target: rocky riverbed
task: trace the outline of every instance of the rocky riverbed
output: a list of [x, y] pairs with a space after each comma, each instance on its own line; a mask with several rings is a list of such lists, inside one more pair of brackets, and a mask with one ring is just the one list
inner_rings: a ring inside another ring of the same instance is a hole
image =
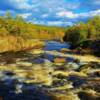
[[69, 56], [67, 56], [67, 51], [63, 53], [60, 51], [63, 47], [60, 44], [61, 48], [59, 49], [58, 47], [53, 50], [53, 49], [48, 51], [45, 49], [36, 49], [26, 52], [11, 53], [3, 54], [0, 55], [0, 59], [2, 59], [0, 62], [0, 99], [3, 100], [100, 100], [100, 59], [98, 58], [93, 59], [88, 61], [88, 59], [86, 60], [81, 60], [75, 57]]

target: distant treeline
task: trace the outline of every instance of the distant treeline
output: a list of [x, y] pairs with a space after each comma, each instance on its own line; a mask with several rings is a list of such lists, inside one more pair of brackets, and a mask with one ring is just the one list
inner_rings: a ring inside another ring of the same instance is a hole
[[10, 35], [16, 36], [20, 36], [25, 39], [45, 39], [49, 40], [53, 39], [57, 40], [61, 39], [64, 35], [65, 29], [63, 28], [53, 26], [49, 26], [37, 25], [30, 23], [26, 22], [21, 16], [16, 16], [14, 19], [8, 11], [4, 17], [0, 17], [0, 37]]
[[68, 27], [65, 28], [52, 26], [36, 25], [32, 23], [27, 22], [20, 16], [16, 16], [14, 19], [8, 11], [4, 17], [0, 17], [0, 37], [6, 36], [8, 35], [15, 36], [19, 36], [25, 39], [41, 39], [52, 40], [50, 39], [61, 40], [62, 38], [66, 41], [72, 43], [70, 44], [75, 44], [79, 43], [84, 40], [89, 39], [100, 39], [100, 18], [99, 16], [95, 16], [94, 18], [88, 20], [87, 23], [80, 22], [75, 25]]

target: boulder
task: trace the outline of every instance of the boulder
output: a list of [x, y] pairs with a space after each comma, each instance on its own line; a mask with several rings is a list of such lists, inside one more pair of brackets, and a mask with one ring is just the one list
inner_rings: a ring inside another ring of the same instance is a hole
[[54, 61], [54, 63], [61, 63], [59, 64], [63, 63], [66, 63], [66, 58], [55, 58]]
[[16, 62], [16, 63], [18, 66], [22, 66], [31, 67], [32, 65], [33, 64], [29, 62], [25, 62], [21, 61], [20, 62]]
[[35, 82], [36, 83], [40, 83], [44, 85], [51, 85], [52, 83], [52, 76], [49, 74], [50, 70], [48, 70], [48, 68], [41, 65], [34, 65], [34, 67], [32, 69]]
[[64, 66], [68, 69], [66, 70], [76, 70], [80, 67], [79, 66], [78, 64], [73, 62], [70, 62]]
[[70, 51], [70, 50], [66, 48], [63, 48], [59, 51], [62, 53], [66, 53]]

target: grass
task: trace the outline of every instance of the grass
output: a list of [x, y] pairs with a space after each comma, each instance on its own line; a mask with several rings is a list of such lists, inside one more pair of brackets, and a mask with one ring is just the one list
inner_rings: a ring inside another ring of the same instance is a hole
[[30, 39], [26, 40], [20, 37], [8, 36], [4, 37], [0, 37], [0, 53], [5, 52], [14, 51], [12, 52], [20, 51], [24, 51], [29, 50], [33, 48], [33, 49], [36, 48], [42, 48], [40, 47], [44, 46], [44, 42], [38, 40]]

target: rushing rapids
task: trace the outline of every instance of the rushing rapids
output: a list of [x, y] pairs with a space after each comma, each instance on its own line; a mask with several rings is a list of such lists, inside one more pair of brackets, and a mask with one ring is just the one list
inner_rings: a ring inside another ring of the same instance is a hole
[[[0, 62], [0, 97], [4, 100], [99, 100], [100, 98], [100, 59], [95, 57], [95, 59], [90, 58], [86, 59], [85, 57], [83, 60], [82, 55], [81, 59], [68, 53], [69, 46], [58, 42], [50, 41], [50, 43], [46, 44], [46, 47], [41, 49], [36, 49], [26, 52], [20, 52], [9, 56], [9, 54], [2, 54], [1, 53], [0, 58], [4, 60]], [[5, 56], [8, 56], [9, 60], [6, 59]], [[58, 46], [56, 48], [55, 44], [56, 45]], [[64, 53], [62, 52], [60, 51], [64, 51]], [[80, 55], [76, 55], [79, 56], [81, 56]]]

